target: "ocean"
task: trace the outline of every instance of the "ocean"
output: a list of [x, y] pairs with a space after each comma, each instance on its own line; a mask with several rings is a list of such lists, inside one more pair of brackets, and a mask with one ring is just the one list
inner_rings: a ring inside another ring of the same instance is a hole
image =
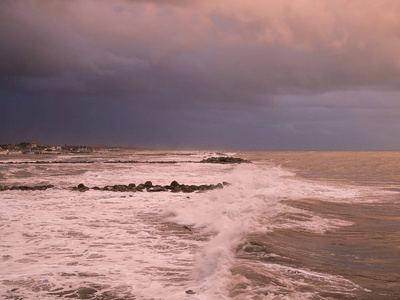
[[[0, 158], [0, 244], [0, 298], [5, 299], [211, 299], [400, 299], [400, 152], [255, 152], [217, 153], [210, 151], [121, 150], [69, 155], [5, 156]], [[173, 182], [190, 186], [213, 186], [209, 189], [190, 192], [163, 190], [158, 192], [125, 190], [102, 190], [104, 186], [139, 184], [151, 181], [153, 185], [168, 186]], [[204, 158], [230, 156], [248, 159], [253, 163], [229, 164], [200, 163]], [[13, 186], [46, 186], [41, 189], [17, 188], [9, 189]], [[79, 183], [90, 189], [78, 190]]]

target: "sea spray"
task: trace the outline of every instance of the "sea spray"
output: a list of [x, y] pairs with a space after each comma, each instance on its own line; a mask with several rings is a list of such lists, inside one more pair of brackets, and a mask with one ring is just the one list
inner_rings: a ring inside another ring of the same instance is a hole
[[[249, 234], [257, 232], [263, 234], [279, 229], [300, 229], [311, 232], [322, 233], [329, 229], [351, 225], [352, 223], [337, 219], [327, 219], [317, 215], [313, 215], [300, 209], [288, 206], [284, 203], [288, 199], [299, 199], [316, 195], [320, 197], [334, 198], [340, 195], [344, 195], [343, 191], [352, 196], [358, 192], [336, 187], [317, 185], [313, 182], [294, 178], [294, 173], [286, 171], [280, 168], [266, 165], [241, 165], [234, 168], [226, 177], [232, 185], [196, 200], [189, 199], [178, 207], [168, 208], [171, 214], [169, 219], [175, 222], [201, 228], [203, 232], [210, 235], [209, 241], [204, 245], [196, 256], [196, 262], [192, 274], [193, 281], [190, 288], [200, 294], [199, 299], [229, 298], [232, 294], [235, 284], [243, 284], [249, 280], [238, 271], [237, 246], [244, 242]], [[246, 287], [250, 287], [252, 283], [245, 283]], [[263, 255], [275, 255], [272, 253], [264, 253]], [[274, 270], [273, 274], [277, 275]]]
[[[0, 211], [1, 226], [0, 297], [13, 299], [22, 298], [53, 299], [58, 296], [79, 297], [94, 295], [99, 298], [148, 299], [237, 299], [324, 299], [328, 298], [397, 299], [399, 266], [398, 251], [398, 191], [392, 189], [397, 175], [392, 167], [397, 156], [392, 153], [384, 153], [389, 171], [377, 188], [378, 177], [372, 176], [373, 185], [367, 186], [369, 169], [357, 170], [369, 164], [353, 165], [349, 159], [353, 154], [334, 153], [329, 155], [336, 157], [330, 168], [325, 154], [281, 153], [257, 153], [259, 159], [248, 165], [195, 164], [182, 162], [175, 164], [102, 164], [103, 160], [174, 160], [187, 161], [188, 153], [180, 157], [178, 152], [171, 154], [164, 152], [143, 156], [140, 152], [112, 153], [106, 156], [96, 155], [98, 163], [88, 164], [36, 165], [27, 167], [28, 173], [18, 172], [26, 167], [5, 164], [2, 170], [4, 186], [23, 185], [54, 184], [55, 188], [39, 191], [3, 191], [0, 196], [2, 207], [7, 208]], [[204, 193], [133, 193], [90, 190], [82, 194], [68, 188], [82, 183], [91, 187], [119, 183], [145, 182], [147, 179], [162, 185], [175, 181], [196, 185], [228, 181], [231, 185]], [[347, 181], [337, 181], [341, 174], [335, 175], [333, 181], [318, 176], [335, 172], [344, 154], [346, 177], [356, 168], [357, 172], [349, 185]], [[196, 161], [211, 156], [202, 152], [192, 152]], [[288, 161], [297, 163], [291, 172], [286, 169]], [[360, 172], [365, 175], [360, 185], [356, 185]], [[372, 154], [357, 153], [358, 157]], [[358, 286], [370, 287], [371, 292]], [[306, 173], [315, 168], [318, 172]], [[83, 159], [95, 158], [87, 155]]]

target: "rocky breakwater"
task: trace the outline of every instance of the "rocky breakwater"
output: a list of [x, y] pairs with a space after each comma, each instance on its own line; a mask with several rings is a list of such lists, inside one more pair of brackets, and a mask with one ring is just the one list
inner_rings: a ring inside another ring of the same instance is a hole
[[247, 163], [251, 163], [251, 161], [240, 158], [230, 157], [211, 157], [209, 158], [201, 160], [200, 163], [210, 163], [227, 164], [236, 164]]
[[203, 185], [192, 185], [180, 184], [176, 181], [172, 181], [170, 185], [154, 185], [150, 180], [145, 182], [137, 185], [133, 183], [126, 185], [109, 185], [102, 187], [88, 187], [83, 184], [82, 183], [75, 187], [72, 187], [72, 189], [77, 191], [84, 192], [91, 190], [109, 191], [118, 192], [141, 192], [145, 191], [150, 192], [181, 192], [185, 193], [202, 192], [223, 188], [224, 186], [231, 185], [227, 182], [219, 183], [215, 184]]
[[22, 186], [17, 186], [13, 185], [15, 186], [0, 186], [0, 191], [17, 190], [30, 191], [34, 191], [41, 190], [41, 191], [45, 190], [49, 188], [53, 188], [55, 186], [53, 185], [46, 185], [30, 186], [20, 185]]

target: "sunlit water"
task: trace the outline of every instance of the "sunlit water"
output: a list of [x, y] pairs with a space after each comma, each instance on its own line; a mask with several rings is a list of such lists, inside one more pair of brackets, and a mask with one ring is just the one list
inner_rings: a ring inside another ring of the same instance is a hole
[[[400, 177], [397, 173], [400, 168], [400, 152], [270, 152], [238, 153], [235, 155], [252, 160], [253, 164], [229, 165], [196, 163], [202, 159], [220, 154], [204, 152], [126, 151], [70, 156], [1, 157], [0, 162], [53, 161], [94, 161], [94, 163], [34, 164], [0, 164], [0, 186], [54, 184], [54, 188], [43, 191], [0, 191], [0, 297], [11, 299], [53, 299], [60, 298], [99, 299], [400, 299]], [[83, 183], [89, 187], [119, 184], [142, 183], [148, 180], [164, 186], [174, 180], [184, 184], [214, 184], [225, 181], [232, 183], [222, 189], [198, 193], [145, 192], [73, 191], [71, 187]], [[104, 163], [118, 161], [143, 161], [143, 163]], [[173, 161], [178, 163], [145, 163]]]

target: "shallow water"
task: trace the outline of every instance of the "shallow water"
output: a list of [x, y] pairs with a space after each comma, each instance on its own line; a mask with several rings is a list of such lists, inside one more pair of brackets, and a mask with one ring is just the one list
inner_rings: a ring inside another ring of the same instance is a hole
[[[1, 158], [1, 162], [24, 162], [42, 160], [83, 162], [70, 164], [0, 164], [0, 185], [26, 185], [55, 184], [54, 188], [43, 191], [0, 191], [0, 297], [12, 299], [52, 299], [56, 298], [105, 299], [398, 299], [400, 288], [400, 237], [399, 178], [396, 173], [400, 164], [400, 152], [244, 152], [235, 155], [252, 160], [254, 164], [228, 165], [196, 163], [204, 158], [217, 155], [213, 152], [179, 151], [124, 151], [44, 158], [40, 156]], [[199, 193], [143, 192], [73, 191], [71, 187], [83, 183], [89, 187], [119, 184], [142, 183], [148, 180], [164, 186], [174, 180], [186, 184], [214, 184], [225, 181], [233, 184], [222, 189]], [[150, 164], [145, 161], [177, 161], [175, 164]], [[103, 163], [117, 161], [140, 161], [144, 163]]]

